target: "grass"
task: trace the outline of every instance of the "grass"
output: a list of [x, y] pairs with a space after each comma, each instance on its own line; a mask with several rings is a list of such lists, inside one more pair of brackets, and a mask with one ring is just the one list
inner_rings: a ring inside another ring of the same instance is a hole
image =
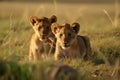
[[[120, 41], [119, 43], [120, 37], [120, 23], [118, 23], [120, 20], [119, 10], [119, 6], [117, 3], [117, 9], [116, 9], [114, 4], [66, 4], [62, 3], [64, 4], [59, 3], [59, 5], [55, 0], [54, 5], [47, 3], [28, 3], [6, 2], [0, 2], [0, 26], [1, 24], [0, 31], [0, 80], [30, 80], [45, 80], [47, 75], [46, 74], [48, 71], [53, 69], [57, 65], [62, 65], [60, 64], [68, 65], [72, 67], [79, 72], [79, 79], [84, 80], [119, 80], [120, 72], [120, 66], [119, 68], [120, 62]], [[42, 60], [38, 63], [34, 64], [28, 62], [29, 43], [31, 35], [34, 31], [33, 31], [29, 22], [29, 17], [32, 15], [41, 16], [45, 16], [49, 17], [53, 14], [54, 14], [58, 16], [58, 23], [66, 23], [66, 22], [70, 23], [76, 21], [80, 23], [81, 27], [79, 34], [82, 35], [86, 35], [90, 37], [92, 48], [93, 53], [92, 60], [89, 61], [73, 60], [70, 63], [69, 59], [62, 63], [56, 62], [53, 59], [53, 57], [48, 57], [44, 60]]]

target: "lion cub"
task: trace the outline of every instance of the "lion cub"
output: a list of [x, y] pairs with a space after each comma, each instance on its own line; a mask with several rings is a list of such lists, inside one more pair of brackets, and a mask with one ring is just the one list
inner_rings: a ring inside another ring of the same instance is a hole
[[73, 23], [72, 25], [65, 23], [67, 24], [62, 25], [56, 24], [58, 23], [53, 23], [51, 27], [52, 31], [55, 36], [57, 40], [56, 42], [56, 46], [55, 55], [54, 53], [55, 60], [60, 60], [66, 58], [71, 58], [69, 59], [74, 58], [80, 58], [85, 59], [85, 60], [89, 58], [91, 54], [91, 49], [90, 42], [88, 37], [84, 36], [77, 35], [79, 31], [80, 27], [81, 26], [77, 23]]
[[30, 44], [29, 56], [29, 60], [31, 61], [35, 61], [39, 60], [42, 56], [43, 53], [50, 53], [48, 52], [52, 49], [54, 52], [53, 42], [51, 41], [54, 41], [54, 37], [55, 39], [54, 35], [51, 30], [51, 24], [57, 21], [57, 17], [53, 15], [54, 16], [52, 16], [49, 18], [45, 17], [41, 17], [39, 18], [35, 16], [33, 16], [30, 18], [30, 22], [33, 28], [33, 29], [35, 32], [32, 36]]

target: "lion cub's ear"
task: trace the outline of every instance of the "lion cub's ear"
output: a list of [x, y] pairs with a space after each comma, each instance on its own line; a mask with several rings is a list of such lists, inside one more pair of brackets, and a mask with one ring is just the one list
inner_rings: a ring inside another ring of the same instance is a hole
[[72, 22], [71, 28], [76, 32], [74, 33], [78, 33], [80, 29], [80, 27], [79, 23], [75, 23], [77, 22], [73, 23]]
[[33, 27], [37, 22], [38, 24], [39, 19], [35, 16], [31, 16], [30, 18], [30, 22]]
[[53, 34], [56, 34], [59, 30], [59, 25], [57, 23], [53, 23], [51, 26], [51, 27]]
[[49, 19], [51, 23], [57, 22], [57, 17], [54, 15], [52, 15]]

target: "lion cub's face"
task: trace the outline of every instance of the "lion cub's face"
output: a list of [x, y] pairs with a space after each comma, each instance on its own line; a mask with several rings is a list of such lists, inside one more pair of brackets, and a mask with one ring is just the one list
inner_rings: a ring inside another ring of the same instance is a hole
[[54, 16], [51, 16], [51, 18], [43, 17], [39, 18], [35, 16], [32, 16], [30, 19], [30, 21], [37, 36], [38, 36], [39, 40], [43, 41], [46, 40], [49, 35], [49, 34], [51, 31], [51, 27], [50, 27], [52, 23], [56, 22], [57, 20], [56, 16], [52, 15]]
[[59, 44], [63, 49], [67, 49], [67, 48], [71, 47], [71, 46], [76, 38], [77, 36], [78, 31], [79, 33], [79, 27], [80, 27], [78, 23], [73, 23], [72, 25], [68, 24], [67, 23], [63, 25], [59, 25], [56, 23], [52, 24], [51, 28], [52, 26], [52, 31], [55, 35], [57, 39], [57, 41]]

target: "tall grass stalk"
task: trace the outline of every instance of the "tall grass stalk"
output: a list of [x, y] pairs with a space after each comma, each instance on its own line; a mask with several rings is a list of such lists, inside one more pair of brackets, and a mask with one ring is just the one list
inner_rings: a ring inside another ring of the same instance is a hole
[[119, 15], [119, 9], [118, 11], [119, 4], [118, 0], [115, 0], [115, 15], [113, 20], [112, 18], [109, 14], [107, 10], [103, 9], [103, 11], [106, 15], [110, 21], [112, 25], [112, 26], [117, 27], [118, 27], [118, 21], [119, 23], [118, 19]]
[[11, 50], [11, 46], [9, 44], [11, 40], [10, 35], [11, 37], [12, 31], [13, 24], [12, 17], [13, 19], [13, 14], [11, 12], [10, 17], [10, 28], [9, 32], [8, 36], [9, 34], [8, 40], [9, 52], [9, 56], [12, 55], [11, 52], [10, 48]]
[[115, 0], [115, 12], [114, 25], [116, 27], [118, 27], [118, 23], [119, 21], [118, 20], [119, 15], [119, 11], [118, 7], [119, 9], [119, 4], [118, 0]]
[[25, 7], [25, 9], [22, 15], [21, 14], [21, 18], [19, 24], [24, 23], [27, 21], [28, 24], [29, 22], [28, 16], [28, 12], [29, 12], [27, 7]]
[[57, 10], [57, 5], [58, 5], [56, 0], [53, 0], [55, 12], [56, 16], [58, 14], [57, 12], [58, 8]]
[[106, 15], [110, 21], [112, 25], [113, 26], [114, 26], [114, 22], [109, 14], [107, 10], [103, 9], [103, 11]]
[[11, 12], [9, 18], [9, 24], [10, 22], [9, 26], [9, 30], [8, 28], [9, 32], [8, 30], [7, 35], [4, 37], [3, 42], [4, 42], [2, 46], [3, 47], [7, 45], [8, 45], [8, 49], [7, 47], [8, 52], [9, 52], [7, 56], [2, 59], [5, 59], [6, 60], [11, 54], [12, 56], [11, 51], [11, 46], [8, 44], [11, 42], [11, 38], [10, 38], [12, 34], [13, 23], [12, 18], [13, 18], [13, 14]]
[[115, 66], [111, 75], [112, 76], [114, 77], [114, 80], [119, 80], [120, 78], [120, 72], [119, 74], [120, 70], [120, 59], [117, 59]]

